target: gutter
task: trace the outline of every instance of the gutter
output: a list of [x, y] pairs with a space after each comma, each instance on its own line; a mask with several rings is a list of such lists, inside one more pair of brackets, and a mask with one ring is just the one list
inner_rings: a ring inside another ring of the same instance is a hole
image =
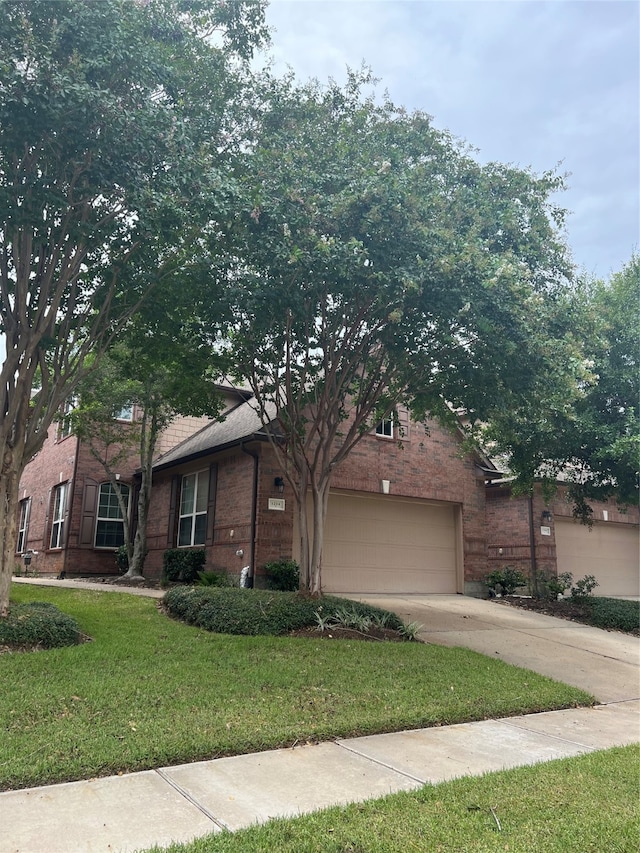
[[530, 563], [532, 590], [534, 597], [538, 597], [539, 590], [538, 589], [537, 564], [534, 527], [533, 496], [529, 496], [528, 500], [529, 518], [530, 550]]
[[[70, 531], [72, 526], [72, 517], [77, 480], [78, 465], [80, 452], [80, 440], [77, 435], [74, 436], [76, 443], [75, 455], [73, 469], [71, 484], [68, 497], [69, 502], [67, 518], [67, 527], [64, 533], [65, 540], [59, 577], [64, 578], [66, 574], [69, 551], [68, 543]], [[43, 537], [43, 546], [46, 543]], [[46, 528], [43, 535], [46, 536]], [[81, 508], [81, 517], [82, 515], [82, 506]]]

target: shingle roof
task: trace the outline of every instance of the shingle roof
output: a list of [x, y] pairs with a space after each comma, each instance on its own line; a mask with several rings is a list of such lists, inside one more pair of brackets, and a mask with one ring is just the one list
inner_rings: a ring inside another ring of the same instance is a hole
[[244, 440], [252, 438], [260, 440], [267, 440], [266, 432], [258, 414], [253, 406], [245, 401], [230, 411], [222, 421], [214, 421], [206, 425], [199, 431], [168, 451], [155, 462], [153, 467], [155, 471], [216, 451], [238, 444]]

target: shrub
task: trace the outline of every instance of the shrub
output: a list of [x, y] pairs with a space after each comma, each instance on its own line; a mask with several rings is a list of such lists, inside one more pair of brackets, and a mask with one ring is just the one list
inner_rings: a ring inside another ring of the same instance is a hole
[[192, 583], [196, 581], [199, 572], [203, 571], [206, 556], [204, 549], [176, 549], [167, 549], [163, 555], [163, 560], [162, 581], [175, 582]]
[[581, 598], [590, 596], [593, 591], [599, 584], [593, 575], [588, 575], [577, 581], [571, 589], [571, 594], [573, 598]]
[[[317, 613], [324, 618], [335, 618], [339, 610], [348, 606], [349, 611], [372, 620], [384, 619], [386, 611], [365, 604], [328, 596], [320, 599], [314, 599], [290, 592], [235, 588], [197, 587], [190, 588], [176, 587], [167, 592], [162, 601], [169, 614], [188, 623], [216, 633], [255, 635], [277, 635], [318, 624]], [[390, 613], [386, 618], [387, 626], [398, 630], [402, 625], [402, 619]]]
[[603, 597], [594, 597], [587, 599], [591, 611], [590, 622], [596, 627], [633, 633], [640, 633], [640, 602], [628, 600]]
[[564, 572], [556, 576], [539, 573], [537, 580], [538, 593], [537, 597], [545, 599], [556, 600], [571, 586], [572, 580], [572, 574], [569, 572]]
[[287, 591], [297, 591], [299, 588], [299, 567], [296, 561], [292, 560], [281, 560], [267, 563], [264, 567], [264, 572], [267, 578], [267, 587], [272, 590]]
[[128, 571], [129, 565], [127, 545], [120, 545], [115, 551], [115, 560], [120, 574], [124, 574]]
[[506, 567], [500, 570], [495, 570], [485, 577], [485, 582], [487, 586], [495, 592], [505, 595], [510, 595], [519, 587], [527, 585], [527, 577], [521, 572], [511, 567]]
[[7, 617], [0, 620], [0, 646], [41, 648], [46, 649], [77, 644], [81, 641], [81, 631], [76, 621], [53, 605], [41, 602], [33, 602], [27, 604], [11, 606]]

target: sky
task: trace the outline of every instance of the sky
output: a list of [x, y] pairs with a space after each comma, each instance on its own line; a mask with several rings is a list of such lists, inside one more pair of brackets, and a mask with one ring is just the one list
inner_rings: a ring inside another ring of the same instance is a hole
[[555, 169], [567, 176], [568, 189], [557, 198], [569, 212], [565, 235], [578, 268], [603, 279], [620, 269], [640, 246], [640, 66], [640, 3], [635, 0], [359, 0], [270, 0], [266, 20], [272, 29], [271, 55], [275, 72], [292, 70], [301, 83], [309, 79], [345, 81], [347, 67], [357, 70], [364, 62], [379, 80], [378, 90], [397, 104], [432, 115], [436, 127], [446, 129], [478, 150], [475, 156], [482, 162], [498, 161], [532, 169], [537, 173]]

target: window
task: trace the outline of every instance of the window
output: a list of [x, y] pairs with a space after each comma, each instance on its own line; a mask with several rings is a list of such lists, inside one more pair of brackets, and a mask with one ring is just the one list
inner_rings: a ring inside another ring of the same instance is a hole
[[[116, 549], [125, 543], [123, 518], [115, 487], [110, 483], [102, 483], [99, 492], [95, 539], [95, 547]], [[129, 506], [129, 486], [120, 483], [119, 488], [127, 510]]]
[[63, 406], [60, 417], [58, 432], [58, 441], [66, 438], [72, 434], [72, 427], [73, 427], [71, 415], [74, 410], [77, 406], [77, 398], [73, 397], [66, 401]]
[[376, 435], [383, 437], [389, 438], [393, 438], [394, 426], [394, 420], [392, 416], [383, 419], [377, 424], [376, 429]]
[[114, 416], [116, 420], [131, 421], [133, 420], [133, 404], [129, 403], [116, 412]]
[[178, 531], [178, 546], [204, 545], [206, 540], [207, 507], [209, 480], [208, 471], [204, 470], [196, 473], [183, 476], [180, 500], [180, 509]]
[[20, 553], [25, 550], [27, 541], [31, 502], [31, 498], [28, 498], [20, 501], [20, 509], [18, 529], [18, 534], [16, 552]]
[[64, 538], [64, 519], [66, 508], [68, 488], [68, 483], [64, 483], [54, 488], [54, 498], [53, 515], [50, 542], [50, 548], [55, 549], [63, 547]]

